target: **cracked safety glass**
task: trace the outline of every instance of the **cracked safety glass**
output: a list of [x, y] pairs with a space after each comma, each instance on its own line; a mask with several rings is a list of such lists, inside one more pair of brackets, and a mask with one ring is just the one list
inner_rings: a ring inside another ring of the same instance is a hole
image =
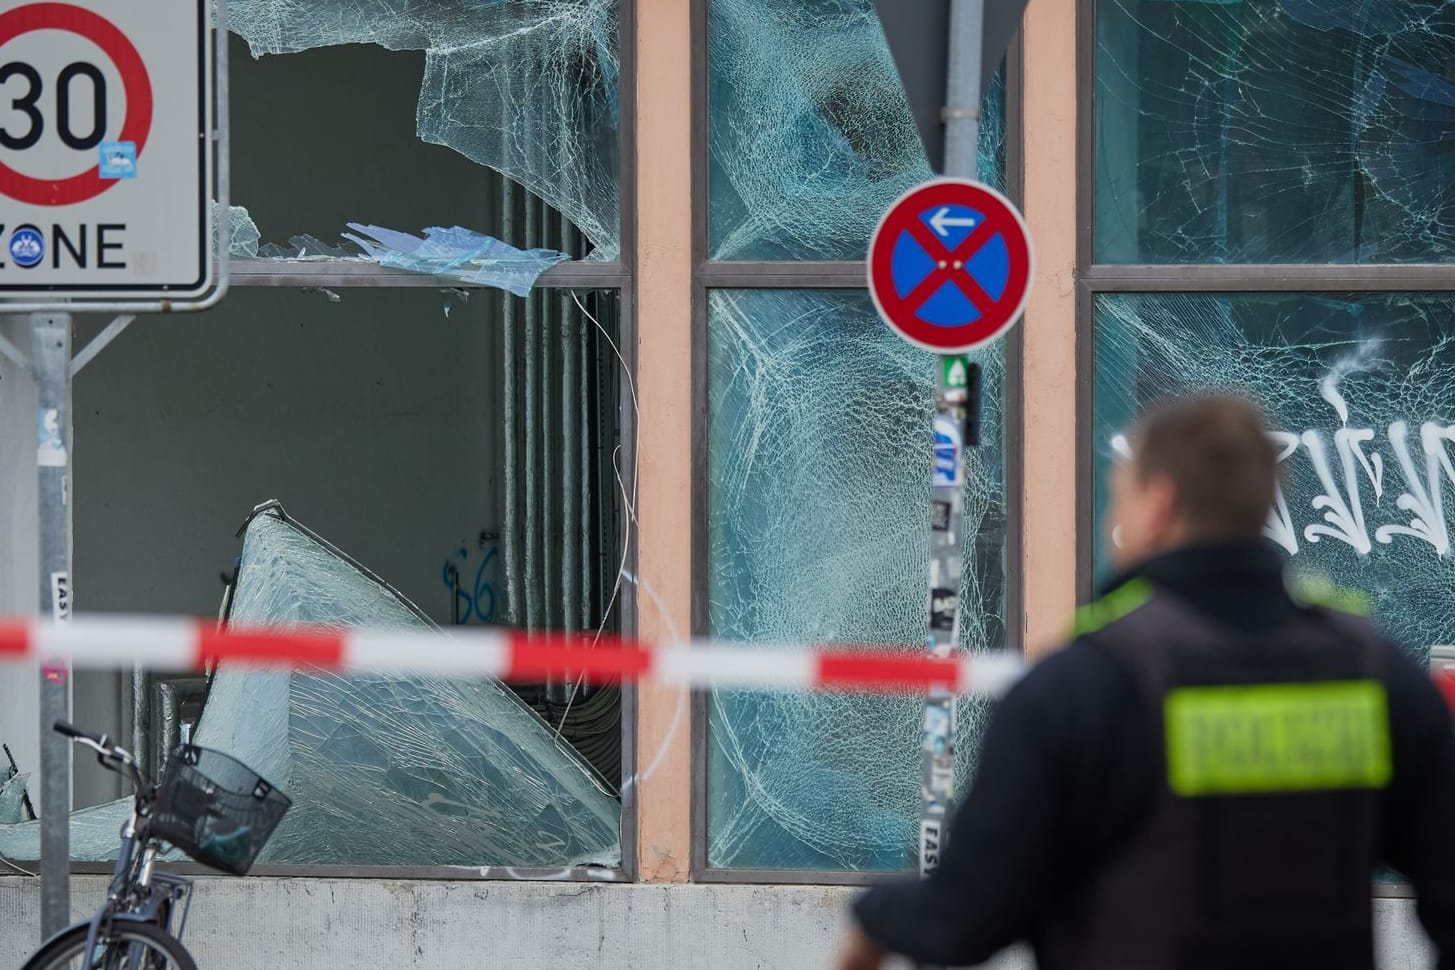
[[1455, 141], [1455, 85], [1449, 66], [1455, 51], [1455, 7], [1432, 0], [1099, 0], [1096, 5], [1095, 182], [1095, 259], [1105, 263], [1443, 262], [1455, 256]]
[[[709, 7], [709, 63], [710, 257], [723, 260], [861, 260], [878, 219], [902, 193], [933, 176], [872, 0], [806, 0], [789, 4], [770, 0], [711, 0]], [[980, 144], [980, 179], [1000, 188], [1004, 161], [1004, 87], [1002, 70], [984, 97]]]
[[[378, 5], [346, 0], [291, 5], [273, 0], [243, 0], [230, 4], [234, 227], [234, 258], [349, 259], [420, 272], [439, 272], [442, 262], [474, 268], [477, 283], [492, 284], [506, 246], [531, 256], [513, 256], [512, 274], [533, 269], [529, 280], [561, 258], [617, 259], [619, 251], [619, 164], [620, 92], [617, 0], [396, 0]], [[435, 259], [419, 262], [418, 246], [399, 234], [435, 244]], [[362, 246], [351, 226], [375, 229]]]
[[[880, 321], [864, 291], [720, 290], [711, 293], [709, 319], [709, 620], [714, 637], [757, 642], [811, 641], [894, 645], [923, 650], [930, 514], [927, 475], [935, 356], [905, 344]], [[708, 864], [728, 868], [903, 869], [912, 867], [920, 802], [920, 734], [924, 699], [911, 696], [792, 694], [715, 691], [709, 697]], [[962, 574], [960, 632], [967, 649], [1004, 646], [1006, 507], [1003, 467], [1003, 351], [998, 344], [977, 357], [985, 369], [983, 445], [966, 449], [965, 559]], [[987, 706], [960, 704], [959, 778], [968, 778]]]
[[[1107, 503], [1106, 473], [1116, 454], [1127, 447], [1121, 437], [1140, 407], [1164, 397], [1209, 388], [1246, 391], [1266, 407], [1284, 478], [1264, 534], [1288, 556], [1292, 572], [1366, 593], [1374, 619], [1418, 659], [1427, 659], [1430, 646], [1455, 639], [1455, 610], [1449, 592], [1455, 582], [1455, 424], [1450, 409], [1455, 390], [1455, 298], [1425, 294], [1099, 295], [1095, 305], [1095, 417], [1098, 517]], [[1109, 574], [1104, 538], [1098, 528], [1100, 574]]]
[[[923, 643], [930, 513], [926, 476], [934, 357], [900, 342], [877, 317], [864, 291], [717, 290], [708, 295], [710, 625], [713, 636], [755, 642], [798, 640], [902, 645]], [[817, 0], [793, 5], [759, 0], [710, 0], [710, 255], [717, 259], [862, 259], [874, 224], [894, 199], [932, 174], [872, 0]], [[715, 867], [846, 870], [911, 868], [919, 811], [921, 702], [909, 697], [792, 695], [718, 691], [709, 695], [708, 864]], [[984, 445], [968, 452], [961, 632], [968, 648], [996, 647], [1005, 643], [1004, 348], [999, 343], [980, 354], [986, 373]], [[986, 95], [980, 141], [980, 178], [1000, 188], [1004, 184], [1004, 71]], [[961, 704], [960, 769], [968, 776], [986, 707]]]

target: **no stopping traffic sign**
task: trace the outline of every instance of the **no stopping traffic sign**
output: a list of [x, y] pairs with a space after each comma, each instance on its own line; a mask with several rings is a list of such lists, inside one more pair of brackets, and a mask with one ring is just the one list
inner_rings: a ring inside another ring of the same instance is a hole
[[214, 62], [209, 35], [209, 0], [149, 0], [145, 3], [118, 3], [105, 0], [22, 3], [0, 14], [0, 297], [41, 294], [56, 299], [101, 296], [184, 299], [202, 294], [212, 287], [211, 227]]
[[902, 196], [883, 217], [871, 240], [869, 254], [869, 289], [880, 315], [894, 330], [911, 343], [942, 354], [962, 353], [998, 337], [1018, 320], [1028, 299], [1033, 259], [1028, 233], [1018, 211], [999, 193], [977, 182], [942, 178], [919, 186]]

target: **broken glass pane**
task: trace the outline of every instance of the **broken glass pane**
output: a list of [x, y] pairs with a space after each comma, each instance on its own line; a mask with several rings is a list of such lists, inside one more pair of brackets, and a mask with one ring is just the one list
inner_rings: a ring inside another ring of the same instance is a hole
[[[294, 804], [259, 859], [264, 863], [405, 866], [523, 866], [618, 865], [620, 806], [584, 761], [514, 694], [497, 681], [270, 672], [224, 667], [215, 674], [197, 731], [195, 743], [232, 753], [289, 794]], [[270, 512], [254, 517], [247, 528], [230, 619], [248, 625], [304, 622], [346, 626], [429, 626], [420, 612], [403, 597], [307, 531]], [[115, 856], [119, 826], [130, 810], [129, 798], [72, 813], [72, 854], [76, 860], [101, 860]], [[37, 859], [39, 822], [0, 826], [0, 857]]]
[[[231, 752], [283, 787], [295, 803], [262, 856], [272, 862], [371, 865], [551, 866], [619, 863], [619, 804], [568, 745], [554, 737], [546, 724], [499, 681], [241, 672], [222, 669], [213, 685], [196, 742]], [[247, 528], [231, 619], [244, 624], [302, 622], [357, 626], [427, 626], [427, 621], [401, 597], [307, 533], [269, 513], [255, 517]]]
[[[1257, 397], [1268, 410], [1285, 478], [1265, 534], [1289, 556], [1294, 569], [1369, 593], [1377, 620], [1421, 660], [1430, 646], [1455, 640], [1455, 555], [1455, 412], [1455, 296], [1412, 294], [1328, 295], [1104, 295], [1097, 299], [1095, 417], [1098, 518], [1106, 503], [1105, 474], [1122, 433], [1139, 407], [1160, 397], [1206, 388], [1240, 389]], [[1105, 544], [1099, 548], [1102, 576], [1107, 574]]]
[[30, 773], [22, 772], [9, 777], [0, 782], [0, 825], [20, 822], [26, 819], [25, 806], [27, 790]]
[[[709, 5], [710, 69], [710, 255], [717, 259], [862, 260], [875, 223], [897, 197], [932, 174], [872, 0], [711, 0]], [[981, 179], [995, 185], [1003, 168], [1004, 88], [1001, 74], [984, 99], [980, 146]]]
[[543, 248], [520, 250], [489, 236], [461, 227], [428, 227], [422, 237], [384, 227], [349, 223], [341, 245], [329, 244], [308, 233], [292, 237], [286, 247], [273, 242], [258, 246], [259, 231], [244, 208], [232, 206], [233, 231], [242, 233], [230, 242], [231, 255], [297, 261], [347, 261], [375, 263], [379, 266], [458, 280], [465, 283], [495, 287], [522, 297], [527, 296], [540, 275], [552, 266], [569, 258], [565, 253]]
[[247, 42], [233, 57], [234, 196], [251, 209], [267, 239], [281, 241], [308, 232], [330, 243], [351, 220], [416, 232], [427, 226], [465, 225], [526, 249], [541, 241], [524, 239], [525, 224], [505, 232], [500, 183], [485, 170], [497, 171], [543, 200], [583, 232], [601, 256], [613, 259], [619, 250], [619, 118], [618, 0], [383, 0], [237, 1], [228, 5], [232, 31]]
[[1096, 167], [1096, 259], [1101, 262], [1436, 262], [1455, 257], [1455, 86], [1448, 69], [1455, 52], [1455, 5], [1424, 0], [1098, 0], [1097, 9]]
[[[258, 256], [260, 234], [258, 228], [245, 207], [233, 205], [229, 207], [226, 217], [229, 222], [229, 254], [235, 258], [254, 258]], [[218, 203], [213, 202], [214, 214], [213, 247], [214, 254], [220, 244], [221, 234], [218, 227], [223, 216]]]
[[[934, 357], [901, 341], [879, 320], [864, 291], [722, 290], [711, 292], [709, 319], [709, 620], [714, 636], [757, 643], [792, 640], [901, 645], [923, 645], [928, 574], [930, 419]], [[903, 869], [912, 865], [919, 807], [922, 698], [721, 692], [711, 695], [708, 860], [713, 866], [759, 868]], [[960, 628], [965, 646], [981, 649], [1005, 644], [1005, 496], [1003, 474], [1003, 353], [998, 344], [978, 356], [986, 371], [984, 446], [967, 450], [965, 536]], [[960, 778], [969, 772], [984, 707], [961, 705]]]

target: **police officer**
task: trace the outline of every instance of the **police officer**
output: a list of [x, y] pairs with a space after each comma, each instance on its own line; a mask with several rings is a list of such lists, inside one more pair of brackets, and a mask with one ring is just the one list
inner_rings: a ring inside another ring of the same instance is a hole
[[870, 970], [892, 952], [938, 967], [977, 964], [1017, 941], [1030, 941], [1042, 970], [1368, 970], [1374, 966], [1371, 887], [1380, 864], [1390, 864], [1411, 883], [1442, 968], [1455, 968], [1455, 744], [1448, 710], [1422, 670], [1360, 617], [1289, 595], [1282, 558], [1262, 536], [1276, 488], [1277, 458], [1257, 409], [1237, 397], [1172, 401], [1144, 417], [1131, 438], [1132, 457], [1115, 470], [1110, 542], [1122, 574], [1100, 600], [1080, 610], [1073, 643], [1035, 667], [998, 706], [983, 739], [977, 777], [958, 814], [939, 868], [928, 880], [874, 888], [858, 900], [841, 970]]

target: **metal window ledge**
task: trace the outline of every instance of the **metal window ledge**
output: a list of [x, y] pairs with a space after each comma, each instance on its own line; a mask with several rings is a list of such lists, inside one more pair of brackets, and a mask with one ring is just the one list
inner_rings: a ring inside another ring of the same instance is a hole
[[[448, 278], [383, 267], [370, 262], [337, 260], [289, 260], [260, 258], [230, 260], [231, 285], [235, 287], [318, 287], [339, 288], [362, 287], [397, 288], [486, 288], [481, 285]], [[624, 286], [628, 279], [625, 267], [619, 262], [570, 261], [553, 266], [539, 278], [536, 286], [550, 288], [605, 288]]]
[[861, 289], [867, 287], [866, 266], [862, 261], [790, 262], [750, 261], [710, 261], [699, 264], [698, 278], [707, 288], [850, 288]]
[[1081, 274], [1081, 283], [1097, 292], [1267, 292], [1434, 291], [1455, 290], [1455, 264], [1352, 265], [1330, 264], [1203, 264], [1123, 265], [1095, 264]]
[[[358, 878], [403, 880], [540, 882], [627, 883], [633, 880], [620, 868], [592, 867], [575, 867], [563, 868], [488, 866], [476, 867], [454, 866], [417, 866], [283, 865], [257, 864], [248, 875], [260, 877], [338, 879]], [[161, 863], [167, 871], [191, 877], [222, 874], [208, 867], [187, 861], [187, 863]], [[109, 875], [113, 872], [114, 863], [73, 862], [71, 867], [72, 875]], [[33, 870], [36, 862], [16, 861], [17, 865]]]

